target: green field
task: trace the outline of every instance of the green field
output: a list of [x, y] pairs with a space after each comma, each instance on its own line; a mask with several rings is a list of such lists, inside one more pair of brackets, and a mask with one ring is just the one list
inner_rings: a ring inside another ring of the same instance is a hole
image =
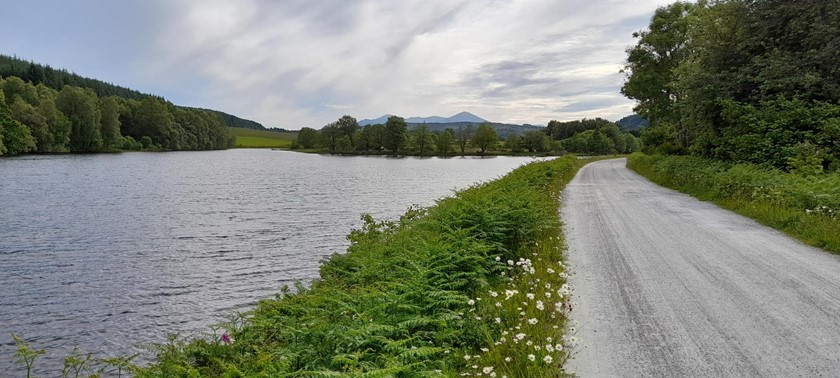
[[281, 132], [240, 128], [234, 128], [228, 127], [230, 134], [236, 137], [235, 147], [240, 148], [289, 148], [292, 142], [297, 136], [297, 131]]

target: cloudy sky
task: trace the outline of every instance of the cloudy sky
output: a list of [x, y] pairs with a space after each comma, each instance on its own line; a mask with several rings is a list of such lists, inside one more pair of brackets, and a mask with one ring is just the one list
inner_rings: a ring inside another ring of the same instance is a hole
[[387, 113], [405, 116], [449, 116], [464, 110], [496, 122], [544, 124], [553, 119], [566, 120], [598, 116], [614, 120], [631, 113], [632, 102], [619, 95], [623, 77], [619, 72], [627, 47], [633, 44], [632, 32], [645, 28], [654, 9], [671, 1], [647, 0], [346, 0], [75, 0], [11, 0], [3, 2], [3, 21], [0, 25], [0, 53], [48, 64], [167, 98], [176, 104], [212, 108], [261, 122], [268, 127], [319, 127], [345, 114], [371, 119]]

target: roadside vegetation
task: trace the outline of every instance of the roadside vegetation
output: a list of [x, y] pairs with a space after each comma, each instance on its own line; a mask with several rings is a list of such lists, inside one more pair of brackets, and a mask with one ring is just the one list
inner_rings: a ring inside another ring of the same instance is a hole
[[625, 72], [628, 76], [621, 93], [637, 101], [636, 111], [651, 124], [642, 134], [643, 151], [650, 154], [691, 155], [734, 163], [750, 163], [790, 171], [834, 172], [840, 169], [840, 72], [837, 68], [837, 47], [840, 40], [840, 7], [831, 2], [809, 2], [774, 0], [751, 1], [726, 0], [722, 1], [678, 2], [658, 9], [653, 16], [648, 29], [634, 34], [638, 41], [628, 52]]
[[753, 1], [725, 0], [721, 1], [677, 2], [658, 9], [653, 16], [648, 29], [634, 34], [638, 41], [628, 52], [624, 73], [628, 76], [621, 93], [637, 101], [636, 111], [651, 124], [641, 134], [643, 154], [631, 155], [627, 166], [658, 183], [716, 203], [785, 232], [813, 246], [840, 254], [840, 221], [835, 213], [840, 210], [840, 72], [836, 68], [836, 49], [840, 34], [840, 8], [829, 2]]
[[681, 191], [704, 200], [711, 201], [769, 226], [780, 230], [808, 244], [836, 253], [840, 253], [840, 186], [840, 173], [826, 174], [808, 174], [784, 172], [776, 169], [749, 164], [731, 164], [695, 157], [669, 156], [654, 156], [635, 154], [628, 159], [628, 167], [658, 184]]
[[395, 116], [389, 117], [386, 123], [362, 126], [352, 116], [346, 115], [318, 130], [306, 127], [300, 130], [290, 148], [300, 151], [358, 155], [452, 156], [479, 155], [563, 155], [569, 153], [578, 153], [590, 155], [602, 155], [632, 153], [640, 148], [639, 141], [635, 135], [623, 131], [614, 123], [600, 118], [566, 122], [551, 121], [546, 128], [519, 133], [513, 132], [500, 136], [490, 123], [468, 124], [439, 131], [431, 131], [429, 125], [423, 124], [409, 126], [402, 117]]
[[[574, 331], [566, 322], [573, 305], [567, 284], [557, 200], [563, 187], [586, 161], [571, 156], [523, 166], [501, 179], [469, 188], [428, 208], [411, 208], [397, 221], [378, 221], [364, 215], [364, 225], [347, 236], [351, 243], [346, 254], [335, 254], [321, 266], [320, 278], [308, 285], [282, 289], [276, 298], [261, 301], [252, 311], [236, 317], [205, 338], [186, 340], [173, 337], [169, 343], [153, 347], [156, 357], [151, 365], [140, 368], [129, 363], [131, 357], [99, 361], [75, 352], [72, 367], [87, 374], [125, 372], [126, 366], [137, 377], [421, 377], [433, 376], [536, 377], [564, 377], [563, 365], [575, 349]], [[19, 341], [19, 361], [23, 367], [32, 366], [40, 352]]]
[[241, 148], [290, 148], [294, 139], [297, 137], [297, 132], [289, 131], [262, 130], [246, 128], [228, 128], [229, 134], [235, 138], [234, 147]]

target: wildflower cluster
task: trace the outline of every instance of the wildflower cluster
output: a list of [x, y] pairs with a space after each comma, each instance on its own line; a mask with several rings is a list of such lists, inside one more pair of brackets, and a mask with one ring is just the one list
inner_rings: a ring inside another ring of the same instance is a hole
[[510, 376], [541, 376], [540, 371], [558, 373], [579, 341], [576, 337], [568, 335], [574, 333], [574, 327], [566, 328], [568, 316], [574, 307], [569, 286], [566, 282], [568, 276], [566, 266], [560, 261], [562, 244], [559, 237], [549, 236], [545, 244], [534, 243], [530, 258], [520, 257], [517, 261], [496, 259], [501, 268], [502, 285], [495, 290], [486, 291], [486, 296], [470, 299], [468, 303], [473, 320], [485, 322], [494, 334], [489, 337], [488, 346], [475, 353], [468, 353], [463, 356], [468, 368], [461, 376], [503, 377]]
[[836, 217], [836, 212], [831, 208], [827, 206], [823, 205], [821, 206], [816, 206], [815, 208], [811, 209], [804, 209], [807, 214], [819, 215], [826, 216], [832, 218]]

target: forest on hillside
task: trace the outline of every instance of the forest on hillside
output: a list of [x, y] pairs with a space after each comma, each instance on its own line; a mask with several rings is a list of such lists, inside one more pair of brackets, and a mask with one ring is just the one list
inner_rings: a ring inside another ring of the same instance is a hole
[[761, 164], [790, 171], [809, 172], [840, 172], [840, 68], [837, 57], [840, 50], [840, 7], [836, 1], [738, 0], [721, 1], [677, 2], [656, 11], [647, 30], [635, 33], [637, 44], [629, 49], [625, 69], [627, 79], [622, 89], [623, 94], [637, 101], [636, 111], [652, 125], [642, 135], [645, 153], [688, 154], [729, 162]]
[[221, 117], [208, 111], [178, 107], [157, 97], [150, 96], [140, 99], [128, 99], [113, 95], [100, 98], [93, 89], [65, 84], [59, 91], [41, 83], [36, 85], [13, 76], [4, 79], [0, 77], [0, 155], [14, 155], [31, 152], [46, 153], [77, 152], [95, 152], [125, 150], [201, 150], [230, 148], [233, 142]]
[[[56, 69], [48, 65], [44, 65], [5, 55], [0, 55], [0, 78], [17, 77], [34, 85], [43, 84], [48, 87], [59, 91], [65, 86], [71, 86], [91, 89], [100, 98], [114, 96], [129, 100], [143, 100], [149, 98], [163, 99], [162, 97], [151, 95], [103, 81], [81, 76], [63, 69]], [[215, 113], [222, 118], [225, 126], [230, 127], [248, 128], [261, 130], [266, 128], [261, 124], [254, 121], [240, 118], [217, 110], [182, 107], [188, 110], [200, 110]]]

